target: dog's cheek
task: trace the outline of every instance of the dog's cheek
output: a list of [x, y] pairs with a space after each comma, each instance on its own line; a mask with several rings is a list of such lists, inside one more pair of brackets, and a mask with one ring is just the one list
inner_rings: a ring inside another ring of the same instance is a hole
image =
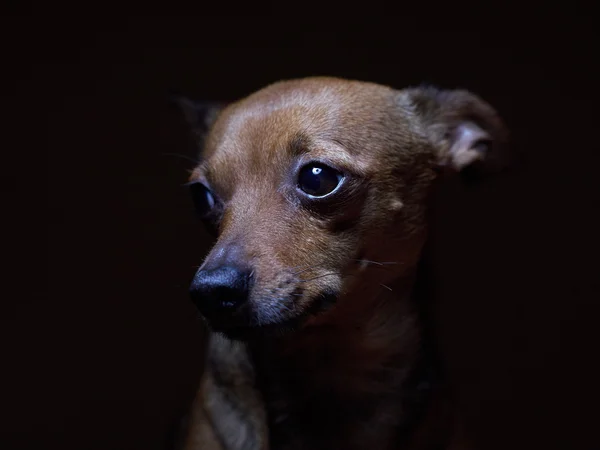
[[[398, 193], [385, 193], [378, 191], [366, 204], [363, 218], [360, 246], [361, 259], [371, 260], [380, 263], [386, 263], [385, 272], [395, 276], [416, 265], [426, 236], [425, 205], [419, 201], [415, 202]], [[376, 270], [372, 265], [370, 271]]]

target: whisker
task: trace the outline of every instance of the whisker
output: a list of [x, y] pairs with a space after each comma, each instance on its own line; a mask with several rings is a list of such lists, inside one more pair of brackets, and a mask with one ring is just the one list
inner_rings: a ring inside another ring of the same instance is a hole
[[400, 264], [400, 262], [393, 261], [385, 262], [380, 262], [371, 260], [363, 259], [357, 259], [354, 261], [361, 262], [369, 264], [372, 264], [380, 266], [389, 265]]
[[[301, 282], [308, 282], [313, 280], [316, 279], [331, 275], [338, 275], [338, 273], [334, 272], [330, 272], [332, 273], [327, 273], [304, 280], [298, 280]], [[341, 277], [343, 279], [347, 277], [356, 276], [356, 274], [346, 273], [348, 274], [342, 274]]]
[[195, 165], [199, 165], [200, 163], [200, 161], [186, 155], [175, 153], [164, 153], [161, 155], [166, 156], [173, 156], [181, 158], [191, 162], [195, 164]]
[[294, 276], [305, 272], [311, 269], [313, 267], [309, 265], [309, 266], [302, 269], [298, 271], [292, 273], [291, 275]]
[[307, 282], [320, 278], [331, 275], [337, 275], [337, 273], [333, 272], [324, 274], [311, 278], [304, 280], [300, 280], [300, 282]]
[[380, 283], [380, 287], [381, 286], [389, 290], [389, 291], [393, 291], [393, 289], [388, 286], [384, 284]]

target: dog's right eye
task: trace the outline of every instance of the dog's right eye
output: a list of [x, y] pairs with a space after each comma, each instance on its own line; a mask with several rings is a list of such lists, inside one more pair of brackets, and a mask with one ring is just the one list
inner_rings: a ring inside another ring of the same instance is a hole
[[300, 171], [298, 177], [298, 187], [305, 193], [312, 197], [324, 197], [332, 193], [340, 184], [343, 178], [342, 174], [330, 167], [319, 163], [312, 163], [303, 167]]
[[195, 182], [189, 185], [192, 198], [196, 212], [201, 218], [205, 218], [209, 216], [215, 206], [215, 198], [211, 191], [203, 184], [199, 182]]

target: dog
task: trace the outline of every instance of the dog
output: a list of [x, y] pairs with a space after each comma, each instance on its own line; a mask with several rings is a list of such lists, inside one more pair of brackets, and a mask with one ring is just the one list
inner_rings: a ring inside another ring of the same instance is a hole
[[190, 294], [210, 330], [204, 375], [186, 423], [181, 448], [192, 450], [442, 449], [465, 448], [444, 390], [434, 388], [419, 309], [414, 290], [419, 262], [428, 231], [427, 209], [431, 193], [440, 178], [471, 174], [483, 175], [503, 168], [508, 133], [502, 119], [488, 103], [469, 91], [423, 86], [398, 90], [374, 83], [326, 77], [280, 81], [229, 105], [202, 104], [178, 98], [200, 148], [200, 162], [191, 173], [189, 185], [197, 213], [217, 240], [192, 280]]

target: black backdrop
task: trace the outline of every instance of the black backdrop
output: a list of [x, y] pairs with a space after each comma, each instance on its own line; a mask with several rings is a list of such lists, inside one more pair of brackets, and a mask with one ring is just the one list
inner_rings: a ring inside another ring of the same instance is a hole
[[525, 19], [517, 8], [501, 17], [465, 16], [462, 10], [433, 19], [429, 16], [294, 19], [292, 13], [278, 17], [208, 17], [166, 18], [128, 17], [110, 21], [92, 16], [40, 17], [18, 23], [10, 41], [20, 84], [6, 87], [9, 95], [19, 91], [27, 125], [21, 139], [28, 154], [39, 148], [46, 155], [15, 170], [19, 174], [32, 165], [42, 171], [40, 178], [18, 175], [33, 191], [21, 206], [33, 215], [34, 228], [48, 227], [47, 265], [38, 263], [40, 246], [21, 258], [28, 270], [27, 295], [9, 296], [2, 319], [3, 355], [0, 448], [31, 448], [164, 449], [170, 425], [192, 394], [201, 369], [201, 329], [196, 313], [187, 298], [187, 285], [210, 242], [193, 218], [184, 184], [191, 162], [166, 153], [194, 154], [184, 125], [165, 99], [170, 92], [181, 92], [200, 99], [233, 100], [278, 79], [314, 75], [333, 75], [374, 81], [400, 87], [423, 81], [472, 89], [497, 107], [512, 130], [514, 147], [521, 156], [515, 173], [468, 191], [460, 203], [443, 202], [435, 252], [440, 344], [480, 449], [598, 448], [598, 326], [597, 199], [597, 77], [594, 21], [588, 13], [545, 8]]

